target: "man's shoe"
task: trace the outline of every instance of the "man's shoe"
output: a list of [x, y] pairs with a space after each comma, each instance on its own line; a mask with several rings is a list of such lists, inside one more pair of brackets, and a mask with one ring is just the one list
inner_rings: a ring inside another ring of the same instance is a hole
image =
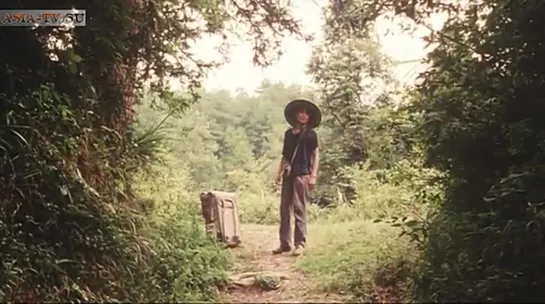
[[277, 254], [281, 254], [287, 252], [288, 252], [292, 249], [291, 248], [279, 247], [277, 248], [273, 250], [272, 249], [272, 253], [276, 255]]
[[300, 246], [296, 246], [296, 247], [293, 253], [293, 256], [301, 256], [304, 252], [304, 247]]

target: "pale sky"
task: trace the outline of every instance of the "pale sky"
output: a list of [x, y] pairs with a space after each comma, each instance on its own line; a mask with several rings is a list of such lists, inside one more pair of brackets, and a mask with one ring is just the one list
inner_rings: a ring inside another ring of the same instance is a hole
[[[253, 66], [251, 43], [240, 41], [230, 41], [231, 45], [227, 63], [220, 68], [210, 73], [204, 84], [207, 89], [226, 89], [233, 92], [241, 89], [251, 94], [257, 89], [262, 81], [266, 79], [282, 82], [288, 84], [312, 85], [310, 77], [305, 73], [306, 67], [311, 55], [312, 45], [320, 42], [323, 22], [321, 7], [327, 5], [327, 0], [292, 0], [292, 13], [295, 18], [301, 20], [304, 32], [314, 34], [315, 40], [310, 44], [303, 41], [299, 41], [294, 37], [286, 37], [283, 42], [283, 56], [272, 65], [264, 69]], [[377, 33], [383, 47], [383, 51], [395, 61], [422, 59], [431, 48], [425, 49], [425, 42], [420, 39], [429, 32], [424, 27], [413, 34], [402, 33], [393, 22], [382, 19], [377, 22]], [[425, 67], [417, 62], [398, 65], [395, 70], [397, 78], [404, 83], [412, 83], [419, 72], [423, 71]], [[220, 54], [213, 48], [219, 44], [217, 39], [208, 38], [197, 42], [197, 52], [205, 58], [216, 58]], [[430, 20], [433, 28], [437, 30], [442, 26], [444, 18], [437, 16]]]

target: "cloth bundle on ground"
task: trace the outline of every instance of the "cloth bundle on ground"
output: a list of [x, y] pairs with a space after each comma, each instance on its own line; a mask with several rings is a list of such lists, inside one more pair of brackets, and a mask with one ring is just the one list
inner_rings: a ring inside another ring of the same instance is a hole
[[228, 247], [235, 247], [241, 245], [241, 235], [238, 211], [236, 194], [234, 193], [215, 191], [205, 193], [201, 193], [200, 197], [202, 214], [205, 221], [206, 232], [214, 235]]

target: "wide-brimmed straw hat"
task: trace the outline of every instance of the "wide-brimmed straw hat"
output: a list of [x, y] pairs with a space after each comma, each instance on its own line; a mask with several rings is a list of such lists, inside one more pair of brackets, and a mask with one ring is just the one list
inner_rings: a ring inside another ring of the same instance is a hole
[[321, 122], [322, 116], [321, 111], [318, 106], [309, 100], [302, 98], [298, 98], [291, 101], [285, 106], [284, 113], [286, 121], [292, 126], [295, 126], [297, 122], [297, 113], [303, 109], [307, 112], [309, 116], [309, 120], [306, 126], [310, 128], [315, 128], [319, 126]]

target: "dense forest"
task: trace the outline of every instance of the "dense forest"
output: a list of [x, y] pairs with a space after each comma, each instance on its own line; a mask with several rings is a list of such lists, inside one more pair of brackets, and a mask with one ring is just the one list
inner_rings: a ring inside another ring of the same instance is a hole
[[[227, 48], [235, 24], [255, 42], [253, 63], [267, 67], [280, 50], [278, 41], [288, 34], [310, 42], [311, 38], [277, 1], [112, 1], [51, 1], [50, 8], [75, 6], [87, 10], [87, 26], [70, 29], [51, 27], [0, 27], [0, 204], [0, 301], [5, 302], [79, 301], [100, 302], [216, 301], [224, 299], [230, 271], [248, 262], [205, 235], [198, 198], [201, 191], [216, 190], [236, 192], [239, 200], [244, 242], [251, 243], [250, 230], [262, 231], [277, 226], [279, 193], [273, 182], [287, 125], [282, 110], [291, 98], [308, 97], [318, 104], [325, 115], [318, 131], [321, 151], [320, 176], [308, 211], [311, 230], [309, 251], [293, 265], [311, 281], [313, 293], [325, 292], [342, 295], [345, 300], [364, 302], [537, 302], [545, 300], [543, 268], [545, 222], [540, 181], [545, 175], [543, 106], [538, 106], [543, 92], [545, 37], [540, 31], [545, 5], [542, 1], [483, 0], [467, 4], [443, 0], [422, 1], [364, 0], [330, 2], [324, 10], [323, 40], [316, 44], [306, 72], [313, 78], [313, 88], [265, 81], [255, 94], [204, 90], [202, 83], [208, 72], [222, 63], [202, 61], [191, 50], [191, 42], [207, 35], [223, 36]], [[448, 17], [441, 31], [432, 31], [427, 40], [437, 46], [426, 56], [427, 69], [413, 86], [401, 86], [394, 77], [392, 60], [383, 54], [373, 26], [379, 16], [405, 16], [405, 26], [428, 26], [428, 16], [443, 12]], [[31, 9], [45, 5], [31, 0], [3, 2], [3, 7]], [[183, 90], [170, 92], [167, 81], [175, 76]]]

